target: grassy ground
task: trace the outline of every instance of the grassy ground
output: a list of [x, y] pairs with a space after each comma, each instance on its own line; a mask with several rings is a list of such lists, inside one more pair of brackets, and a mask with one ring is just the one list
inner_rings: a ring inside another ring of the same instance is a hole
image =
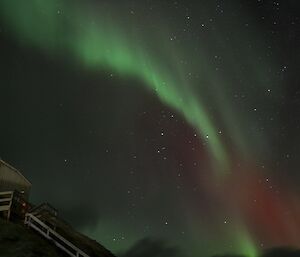
[[0, 257], [63, 257], [67, 256], [61, 252], [53, 245], [49, 241], [45, 240], [36, 234], [32, 231], [26, 228], [22, 225], [8, 222], [0, 218]]

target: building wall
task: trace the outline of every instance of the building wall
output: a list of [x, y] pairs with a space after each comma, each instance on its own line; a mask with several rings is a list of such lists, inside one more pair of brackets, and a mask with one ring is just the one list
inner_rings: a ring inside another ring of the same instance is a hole
[[29, 196], [31, 185], [18, 171], [6, 164], [2, 161], [0, 161], [0, 191], [8, 191], [13, 190], [24, 191], [24, 195], [27, 199]]

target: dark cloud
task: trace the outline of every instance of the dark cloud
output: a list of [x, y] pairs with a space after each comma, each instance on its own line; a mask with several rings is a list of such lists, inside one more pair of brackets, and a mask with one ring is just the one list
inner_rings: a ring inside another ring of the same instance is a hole
[[260, 257], [300, 257], [300, 250], [289, 248], [276, 248], [268, 250]]
[[127, 252], [117, 255], [120, 257], [185, 257], [182, 252], [178, 247], [168, 245], [168, 243], [163, 240], [157, 239], [145, 238], [134, 244]]
[[215, 255], [211, 257], [247, 257], [243, 255], [226, 254], [224, 255]]
[[[146, 238], [139, 241], [135, 244], [126, 252], [118, 255], [118, 257], [187, 257], [187, 255], [181, 251], [182, 250], [175, 246], [170, 246], [166, 241], [158, 239]], [[274, 248], [267, 250], [261, 255], [258, 257], [300, 257], [300, 250], [291, 248], [281, 247], [283, 248]], [[210, 257], [247, 257], [246, 255], [230, 254], [223, 254], [219, 255], [215, 255]]]
[[[258, 257], [300, 257], [300, 250], [295, 249], [291, 248], [287, 248], [281, 247], [283, 248], [274, 248], [267, 250], [261, 255]], [[224, 255], [216, 255], [211, 257], [246, 257], [248, 256], [240, 255], [226, 254]]]

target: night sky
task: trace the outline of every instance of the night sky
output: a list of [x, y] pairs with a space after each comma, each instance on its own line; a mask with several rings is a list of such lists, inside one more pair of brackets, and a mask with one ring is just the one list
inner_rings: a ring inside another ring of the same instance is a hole
[[251, 257], [265, 249], [280, 246], [300, 247], [300, 91], [299, 77], [300, 57], [300, 8], [297, 0], [270, 1], [266, 0], [188, 0], [182, 1], [122, 0], [0, 0], [0, 108], [1, 112], [0, 135], [0, 157], [20, 170], [32, 183], [31, 202], [36, 203], [49, 202], [59, 210], [62, 217], [82, 232], [96, 239], [118, 256], [134, 256], [135, 249], [159, 249], [165, 253], [157, 256], [175, 256], [194, 257], [225, 253], [244, 254]]

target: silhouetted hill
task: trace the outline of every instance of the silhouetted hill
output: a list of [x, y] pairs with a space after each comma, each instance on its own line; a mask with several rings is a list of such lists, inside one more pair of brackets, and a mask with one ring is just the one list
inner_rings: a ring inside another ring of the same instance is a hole
[[[40, 236], [33, 231], [27, 228], [20, 224], [11, 223], [4, 220], [0, 218], [0, 257], [67, 257], [67, 255], [61, 251], [54, 245], [49, 241]], [[115, 257], [111, 254], [107, 255], [108, 250], [105, 254], [96, 255], [94, 256], [100, 257], [104, 257], [108, 256]]]
[[66, 257], [66, 255], [64, 254], [48, 241], [44, 239], [32, 231], [19, 224], [16, 224], [9, 222], [0, 219], [0, 256], [3, 257], [57, 257]]

